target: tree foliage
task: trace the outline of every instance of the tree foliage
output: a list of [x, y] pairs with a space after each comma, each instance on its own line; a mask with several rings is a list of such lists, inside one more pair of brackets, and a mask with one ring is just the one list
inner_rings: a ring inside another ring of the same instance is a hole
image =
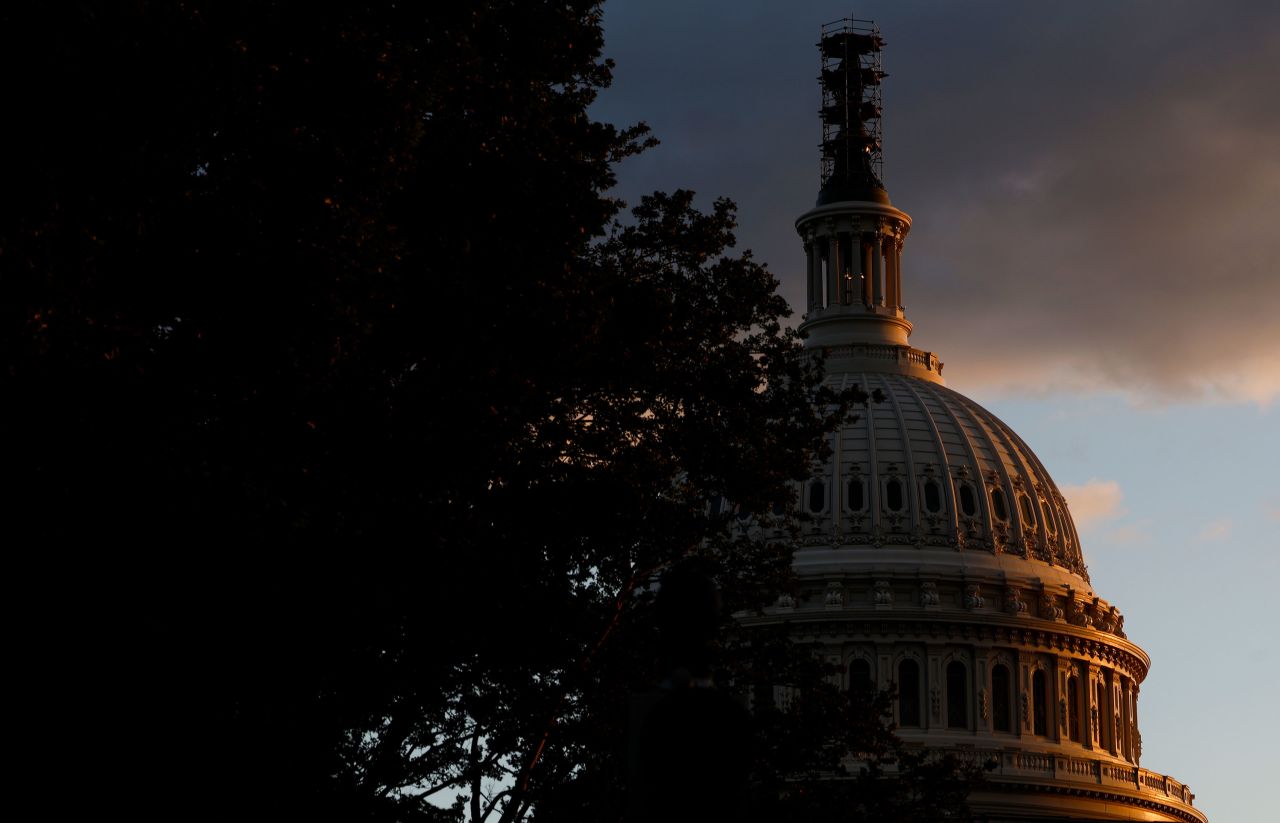
[[760, 679], [775, 678], [786, 684], [784, 706], [767, 701], [757, 706], [753, 715], [760, 744], [756, 774], [761, 798], [758, 819], [776, 821], [840, 820], [845, 823], [951, 821], [972, 821], [966, 800], [972, 788], [982, 782], [982, 769], [953, 755], [910, 746], [895, 734], [891, 719], [895, 692], [855, 686], [845, 691], [832, 684], [832, 671], [801, 647], [780, 643], [773, 646], [775, 653], [755, 660]]
[[817, 365], [799, 356], [773, 276], [747, 254], [733, 255], [733, 205], [721, 200], [703, 213], [687, 191], [646, 197], [628, 216], [608, 194], [615, 164], [652, 143], [643, 124], [620, 128], [592, 120], [587, 107], [609, 80], [597, 4], [583, 0], [441, 3], [139, 2], [16, 5], [2, 12], [13, 137], [0, 172], [0, 344], [7, 529], [27, 558], [14, 571], [41, 617], [42, 638], [29, 643], [44, 740], [71, 730], [116, 753], [69, 779], [98, 786], [97, 802], [179, 816], [436, 820], [598, 816], [618, 789], [627, 694], [656, 676], [647, 584], [660, 569], [696, 554], [714, 561], [731, 608], [752, 608], [775, 589], [790, 564], [785, 544], [761, 529], [728, 529], [733, 513], [708, 515], [707, 500], [722, 496], [760, 523], [791, 507], [786, 482], [803, 476], [850, 400], [820, 395]]

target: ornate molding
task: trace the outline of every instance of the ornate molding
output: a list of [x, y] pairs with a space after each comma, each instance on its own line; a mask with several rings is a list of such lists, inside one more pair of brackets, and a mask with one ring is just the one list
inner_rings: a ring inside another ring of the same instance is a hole
[[966, 613], [957, 612], [954, 619], [946, 613], [927, 613], [921, 610], [911, 615], [893, 604], [892, 591], [888, 589], [889, 602], [879, 605], [846, 606], [839, 610], [801, 608], [761, 615], [738, 614], [738, 621], [746, 628], [756, 625], [772, 625], [784, 620], [790, 624], [798, 642], [818, 642], [819, 638], [848, 637], [855, 640], [893, 637], [895, 642], [939, 642], [1008, 647], [1053, 655], [1066, 654], [1095, 666], [1107, 666], [1129, 677], [1137, 686], [1148, 674], [1150, 663], [1143, 652], [1129, 641], [1098, 634], [1094, 637], [1080, 636], [1078, 628], [1063, 624], [1034, 624], [996, 612], [985, 610], [966, 620]]

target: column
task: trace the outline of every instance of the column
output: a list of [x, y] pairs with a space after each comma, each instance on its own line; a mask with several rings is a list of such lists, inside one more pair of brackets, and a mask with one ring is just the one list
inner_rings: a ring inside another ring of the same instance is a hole
[[806, 262], [805, 272], [806, 274], [806, 285], [807, 311], [812, 313], [814, 306], [814, 265], [815, 261], [814, 246], [812, 239], [806, 239], [804, 243], [804, 247]]
[[1073, 708], [1069, 704], [1069, 693], [1068, 682], [1071, 675], [1072, 661], [1068, 658], [1058, 657], [1056, 671], [1056, 690], [1055, 713], [1057, 717], [1057, 740], [1062, 741], [1070, 739], [1070, 731], [1069, 724], [1074, 713]]
[[1034, 661], [1034, 656], [1020, 650], [1017, 654], [1016, 669], [1014, 673], [1015, 681], [1015, 726], [1018, 730], [1018, 737], [1031, 737], [1033, 732], [1032, 703], [1032, 673]]
[[813, 272], [814, 256], [814, 246], [813, 237], [805, 238], [804, 247], [804, 268], [805, 290], [805, 305], [809, 307], [808, 310], [812, 315], [813, 309]]
[[1125, 752], [1124, 739], [1124, 732], [1122, 722], [1122, 702], [1120, 676], [1118, 672], [1109, 671], [1109, 698], [1111, 703], [1108, 717], [1111, 723], [1111, 753], [1124, 757]]
[[853, 287], [852, 282], [852, 276], [849, 270], [853, 255], [851, 234], [842, 234], [841, 239], [842, 257], [842, 265], [840, 273], [840, 305], [845, 306], [850, 305], [854, 302], [852, 298]]
[[1133, 746], [1133, 761], [1136, 765], [1140, 764], [1140, 760], [1142, 753], [1142, 749], [1140, 729], [1138, 718], [1138, 710], [1139, 686], [1137, 682], [1133, 682], [1131, 686], [1132, 712], [1131, 720], [1132, 724]]
[[925, 691], [927, 698], [925, 728], [946, 728], [946, 723], [943, 714], [943, 688], [946, 681], [945, 674], [945, 668], [941, 662], [945, 651], [942, 647], [930, 645], [926, 647], [926, 658]]
[[895, 261], [894, 267], [895, 273], [894, 304], [896, 308], [902, 308], [902, 266], [901, 262], [902, 244], [900, 237], [895, 243], [894, 253]]
[[1097, 749], [1102, 749], [1100, 723], [1102, 719], [1102, 711], [1098, 703], [1098, 688], [1101, 678], [1101, 670], [1095, 665], [1089, 664], [1088, 669], [1088, 676], [1084, 684], [1084, 704], [1086, 732], [1083, 737], [1088, 748]]
[[893, 251], [895, 242], [893, 238], [885, 235], [882, 239], [881, 252], [884, 258], [885, 272], [885, 295], [884, 304], [891, 309], [896, 307], [896, 263]]
[[975, 649], [973, 679], [975, 702], [974, 726], [975, 732], [989, 734], [993, 732], [993, 692], [990, 680], [990, 663], [986, 649]]
[[1122, 676], [1120, 684], [1122, 740], [1122, 755], [1126, 760], [1133, 761], [1132, 738], [1130, 680]]
[[872, 297], [873, 305], [879, 306], [884, 304], [884, 273], [882, 263], [882, 244], [880, 236], [876, 234], [868, 245], [869, 250], [872, 260], [872, 278], [873, 282]]
[[844, 264], [839, 235], [833, 232], [829, 237], [830, 255], [828, 259], [827, 286], [827, 307], [835, 306], [840, 303], [840, 290], [841, 272]]
[[859, 241], [861, 264], [862, 286], [862, 294], [861, 298], [864, 305], [871, 305], [873, 301], [873, 286], [874, 274], [872, 270], [872, 261], [873, 253], [870, 240], [864, 237]]

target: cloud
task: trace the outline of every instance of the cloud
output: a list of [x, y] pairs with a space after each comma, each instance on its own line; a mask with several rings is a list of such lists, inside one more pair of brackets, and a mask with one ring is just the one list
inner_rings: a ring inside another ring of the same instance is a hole
[[[951, 192], [956, 208], [945, 221], [933, 215], [914, 230], [937, 286], [914, 298], [913, 314], [921, 328], [942, 327], [951, 374], [969, 384], [1006, 388], [1118, 389], [1146, 404], [1176, 402], [1250, 402], [1266, 407], [1280, 396], [1280, 326], [1272, 320], [1280, 302], [1280, 234], [1272, 230], [1280, 203], [1280, 120], [1275, 102], [1261, 107], [1266, 118], [1244, 111], [1236, 99], [1248, 85], [1255, 100], [1269, 97], [1265, 89], [1240, 80], [1219, 87], [1195, 82], [1188, 68], [1167, 71], [1168, 93], [1057, 123], [1056, 133], [1030, 133], [1009, 148], [1016, 174], [1040, 181], [1033, 192], [1011, 192], [1007, 184], [974, 182]], [[1016, 343], [993, 350], [993, 331]], [[1238, 63], [1226, 73], [1241, 74]]]
[[1280, 500], [1276, 500], [1266, 505], [1266, 516], [1271, 520], [1276, 521], [1280, 521]]
[[1222, 542], [1228, 539], [1232, 533], [1233, 521], [1229, 518], [1222, 518], [1207, 523], [1200, 531], [1197, 535], [1197, 540], [1204, 542]]
[[[915, 328], [912, 344], [941, 354], [949, 384], [964, 392], [1120, 391], [1142, 405], [1209, 402], [1275, 404], [1280, 389], [1280, 232], [1273, 230], [1280, 208], [1280, 103], [1272, 78], [1280, 75], [1280, 5], [1238, 3], [1208, 18], [1195, 5], [1171, 5], [1153, 17], [1145, 4], [1118, 4], [1103, 27], [1087, 6], [1062, 6], [1047, 14], [1038, 5], [931, 6], [927, 15], [911, 4], [869, 3], [886, 36], [884, 102], [885, 182], [895, 203], [915, 219], [904, 253], [904, 301]], [[654, 1], [656, 5], [606, 7], [606, 52], [618, 59], [617, 86], [602, 96], [601, 115], [619, 124], [648, 119], [664, 146], [623, 166], [620, 195], [629, 200], [652, 188], [694, 187], [710, 198], [723, 193], [740, 202], [740, 241], [771, 264], [797, 314], [805, 310], [801, 247], [791, 224], [816, 196], [819, 134], [813, 16], [762, 6], [744, 14], [722, 15], [718, 5]], [[701, 48], [702, 33], [718, 23], [724, 49]], [[1215, 54], [1212, 71], [1186, 54]]]
[[[1049, 36], [1030, 15], [988, 35], [1023, 49], [1005, 52], [1008, 63], [980, 97], [957, 90], [954, 105], [904, 115], [916, 121], [906, 150], [915, 155], [936, 146], [916, 185], [928, 185], [903, 257], [915, 281], [904, 287], [920, 341], [937, 340], [953, 386], [1003, 389], [1011, 392], [1119, 390], [1144, 405], [1178, 402], [1251, 402], [1265, 407], [1280, 396], [1280, 325], [1272, 321], [1280, 305], [1280, 233], [1273, 229], [1280, 205], [1280, 100], [1268, 86], [1280, 72], [1280, 15], [1273, 11], [1200, 31], [1207, 40], [1238, 45], [1213, 73], [1177, 57], [1199, 24], [1178, 12], [1142, 28], [1152, 36], [1140, 43], [1119, 29], [1098, 30], [1083, 54], [1074, 51], [1089, 27], [1086, 14], [1055, 17], [1064, 37]], [[974, 122], [979, 128], [946, 130], [948, 118]], [[979, 120], [965, 113], [976, 105], [983, 111]]]
[[1083, 484], [1061, 486], [1060, 490], [1067, 499], [1072, 519], [1078, 528], [1086, 528], [1097, 523], [1114, 519], [1123, 515], [1126, 511], [1121, 508], [1122, 494], [1119, 484], [1112, 480], [1092, 479]]

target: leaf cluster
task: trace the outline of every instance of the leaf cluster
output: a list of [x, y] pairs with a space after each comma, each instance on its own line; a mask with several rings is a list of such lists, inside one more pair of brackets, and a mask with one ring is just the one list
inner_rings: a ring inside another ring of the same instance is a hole
[[[787, 484], [807, 474], [828, 433], [857, 398], [821, 395], [819, 364], [800, 356], [772, 275], [747, 254], [733, 254], [733, 205], [721, 199], [704, 213], [684, 190], [645, 198], [627, 218], [609, 193], [616, 163], [653, 143], [643, 124], [619, 128], [592, 120], [587, 107], [610, 80], [598, 4], [584, 0], [478, 0], [458, 3], [90, 2], [64, 6], [15, 2], [0, 12], [12, 129], [0, 172], [0, 404], [6, 531], [21, 557], [12, 572], [21, 624], [33, 763], [53, 762], [67, 738], [112, 755], [42, 775], [136, 816], [332, 818], [382, 820], [524, 819], [535, 809], [601, 809], [598, 789], [620, 782], [616, 745], [628, 694], [657, 675], [648, 583], [666, 566], [697, 554], [716, 564], [730, 609], [756, 608], [781, 586], [789, 564], [784, 525], [795, 511]], [[710, 514], [709, 498], [732, 500], [734, 513]]]
[[753, 713], [759, 745], [755, 772], [757, 783], [756, 819], [794, 821], [825, 819], [858, 823], [862, 821], [895, 821], [902, 823], [973, 819], [965, 800], [982, 779], [982, 770], [953, 756], [907, 744], [895, 734], [892, 722], [894, 690], [877, 691], [869, 685], [843, 690], [836, 685], [839, 674], [789, 638], [786, 625], [751, 632], [755, 704]]

